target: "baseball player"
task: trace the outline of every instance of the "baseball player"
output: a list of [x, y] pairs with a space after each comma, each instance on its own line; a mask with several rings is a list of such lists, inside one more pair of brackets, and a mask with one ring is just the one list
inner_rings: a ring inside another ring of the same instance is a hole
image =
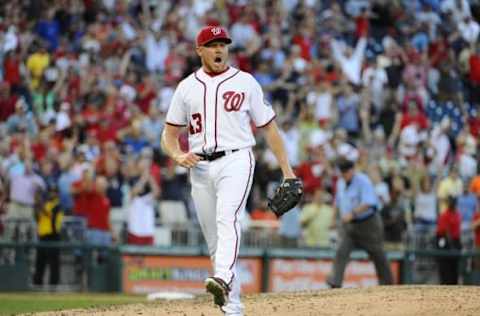
[[[214, 276], [205, 279], [206, 290], [213, 295], [214, 301], [226, 315], [243, 315], [243, 306], [240, 300], [240, 284], [236, 269], [241, 234], [239, 216], [245, 207], [252, 183], [255, 164], [252, 148], [255, 144], [250, 122], [263, 129], [268, 144], [278, 161], [285, 179], [292, 180], [295, 176], [288, 162], [286, 152], [275, 121], [275, 114], [271, 106], [266, 102], [260, 85], [251, 75], [228, 65], [228, 45], [232, 42], [226, 30], [218, 26], [206, 26], [198, 33], [196, 39], [196, 51], [201, 60], [202, 67], [180, 82], [173, 96], [166, 118], [166, 125], [162, 135], [162, 148], [177, 164], [190, 169], [190, 177], [192, 188], [192, 195], [200, 225], [208, 245], [208, 249], [214, 268]], [[187, 128], [189, 135], [189, 152], [184, 152], [180, 149], [178, 138], [183, 128]]]

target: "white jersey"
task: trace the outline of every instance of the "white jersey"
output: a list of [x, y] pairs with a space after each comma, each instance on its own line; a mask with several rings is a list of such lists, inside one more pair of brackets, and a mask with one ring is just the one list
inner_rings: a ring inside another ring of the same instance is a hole
[[191, 152], [198, 153], [207, 153], [246, 148], [254, 146], [255, 142], [250, 123], [251, 119], [257, 127], [263, 127], [275, 118], [275, 114], [271, 106], [265, 100], [261, 87], [251, 74], [229, 67], [225, 72], [213, 76], [209, 75], [201, 68], [180, 82], [174, 93], [166, 118], [166, 123], [175, 126], [187, 126], [189, 131], [189, 147]]

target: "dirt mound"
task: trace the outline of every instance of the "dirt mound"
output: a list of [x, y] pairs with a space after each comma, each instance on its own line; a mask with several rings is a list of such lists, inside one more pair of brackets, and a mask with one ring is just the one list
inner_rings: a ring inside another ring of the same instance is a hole
[[[320, 316], [324, 315], [333, 316], [337, 315], [346, 316], [376, 315], [383, 316], [406, 316], [410, 315], [421, 316], [474, 316], [480, 314], [480, 287], [454, 286], [393, 286], [389, 287], [373, 287], [365, 289], [346, 289], [324, 290], [313, 292], [285, 293], [272, 293], [244, 296], [245, 315], [252, 316], [290, 316], [294, 315], [303, 316]], [[50, 315], [75, 316], [79, 315], [110, 316], [118, 315], [129, 316], [145, 315], [166, 316], [217, 316], [224, 315], [214, 306], [210, 297], [205, 295], [191, 300], [169, 301], [156, 301], [152, 303], [129, 305], [77, 311], [66, 311], [54, 313], [42, 313], [41, 315]]]

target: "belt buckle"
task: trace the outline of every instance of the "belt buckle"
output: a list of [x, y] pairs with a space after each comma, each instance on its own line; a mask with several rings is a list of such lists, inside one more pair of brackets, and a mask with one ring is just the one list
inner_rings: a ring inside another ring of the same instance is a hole
[[207, 161], [212, 161], [214, 158], [214, 153], [204, 153], [203, 156], [204, 160]]

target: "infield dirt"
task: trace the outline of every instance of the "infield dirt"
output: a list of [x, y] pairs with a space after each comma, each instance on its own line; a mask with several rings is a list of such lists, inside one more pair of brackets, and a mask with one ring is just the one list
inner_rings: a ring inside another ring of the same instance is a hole
[[[244, 296], [245, 316], [337, 316], [368, 316], [372, 315], [385, 316], [474, 316], [480, 315], [480, 287], [456, 286], [392, 286], [388, 287], [375, 287], [360, 289], [344, 289], [324, 290], [313, 292], [283, 293], [270, 293]], [[34, 315], [89, 316], [136, 316], [140, 315], [169, 316], [219, 316], [224, 315], [213, 304], [210, 296], [203, 295], [191, 300], [156, 301], [149, 303], [107, 307], [103, 308], [42, 313]]]

